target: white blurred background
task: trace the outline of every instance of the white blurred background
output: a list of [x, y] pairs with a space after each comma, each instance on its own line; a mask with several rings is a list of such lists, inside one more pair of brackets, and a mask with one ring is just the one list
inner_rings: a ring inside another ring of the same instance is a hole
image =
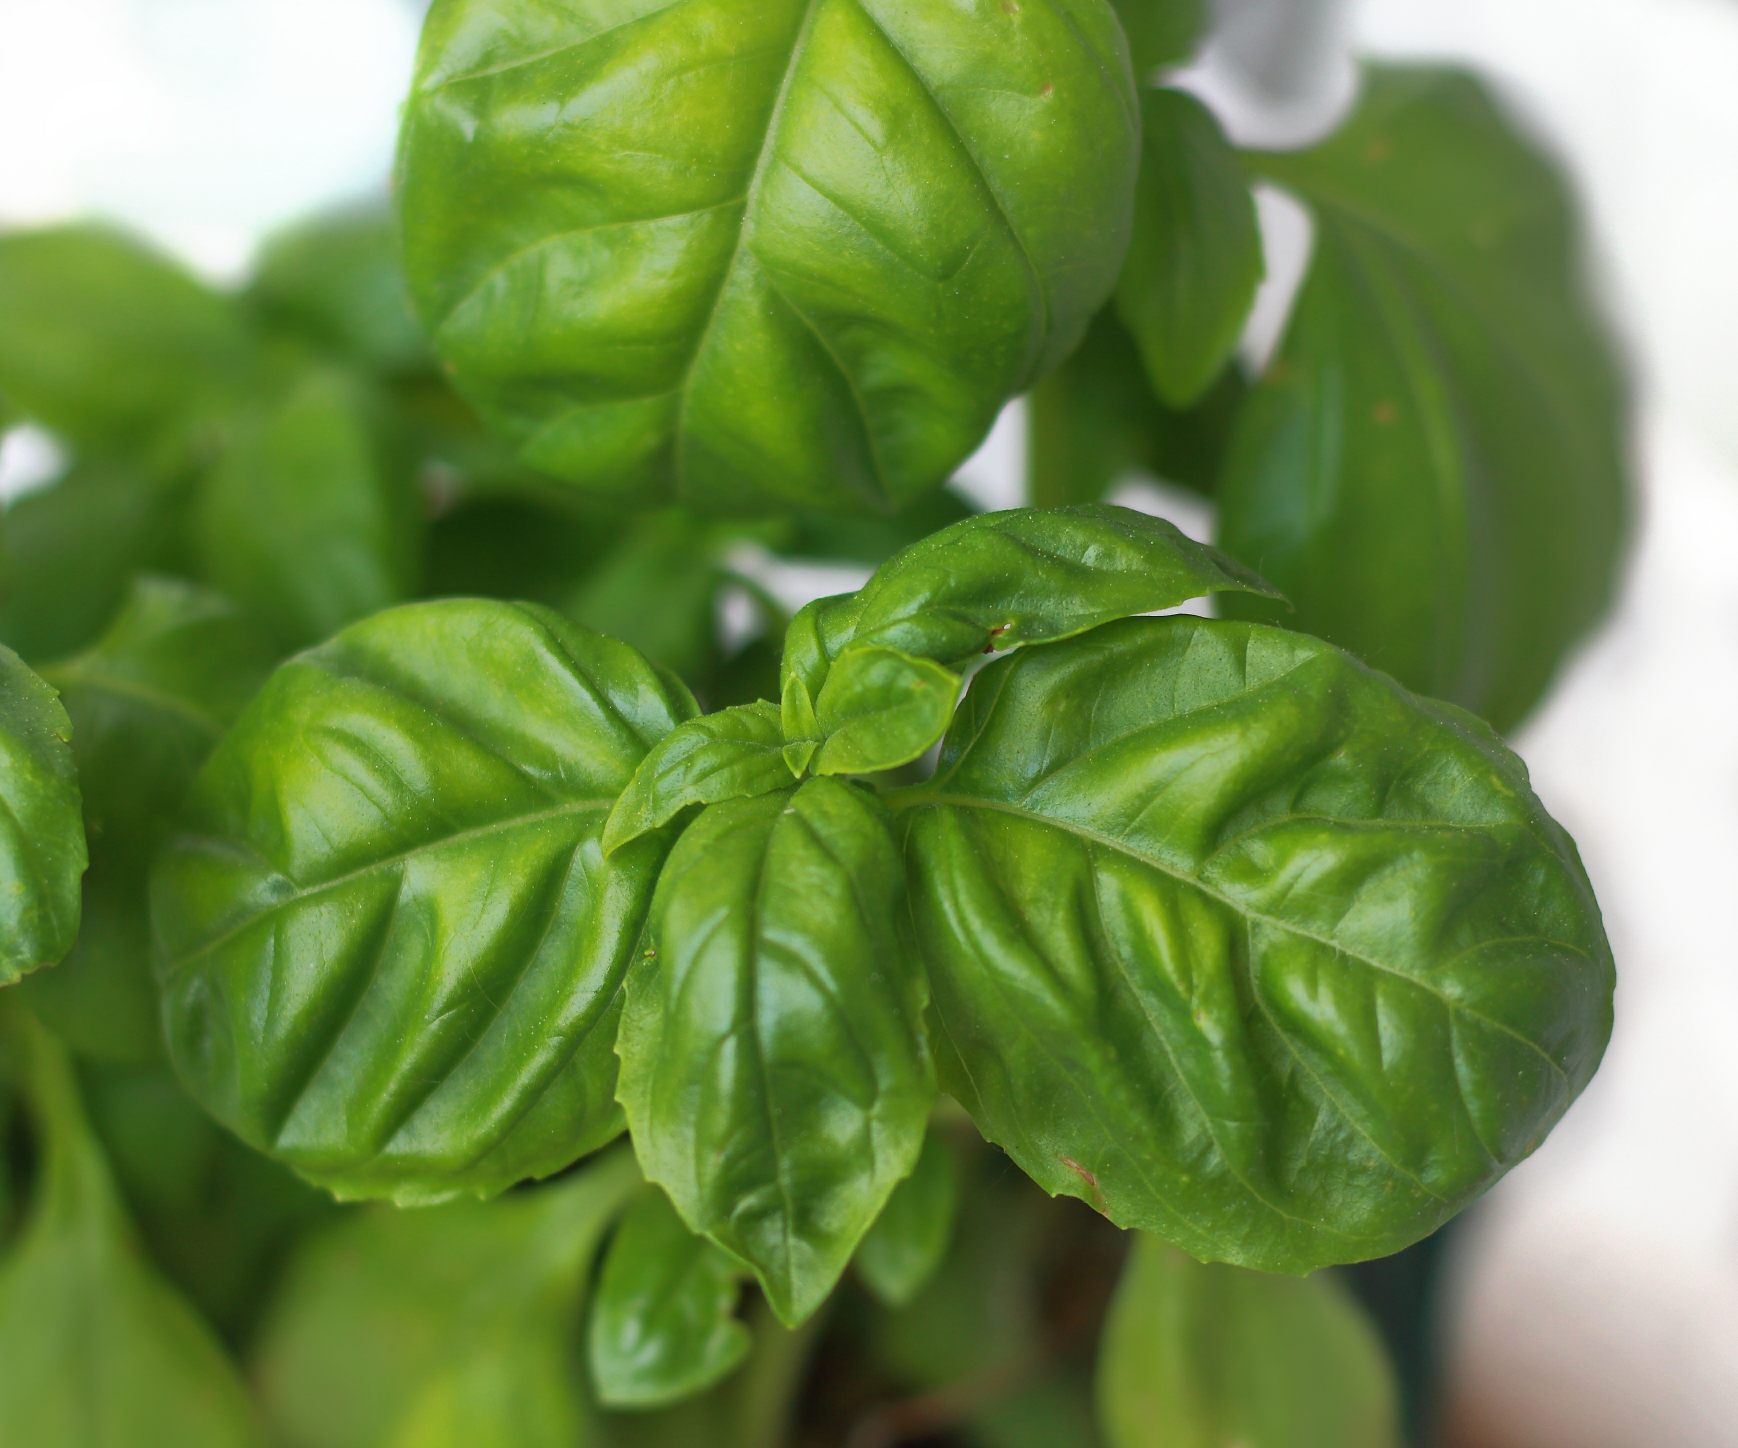
[[[1188, 77], [1248, 140], [1304, 140], [1330, 123], [1352, 86], [1346, 53], [1462, 58], [1488, 72], [1574, 171], [1587, 201], [1609, 305], [1635, 356], [1644, 394], [1638, 445], [1644, 488], [1642, 529], [1620, 613], [1569, 671], [1554, 699], [1518, 741], [1546, 801], [1579, 840], [1607, 912], [1621, 977], [1617, 1035], [1602, 1074], [1546, 1148], [1493, 1193], [1455, 1244], [1446, 1329], [1453, 1444], [1490, 1448], [1728, 1448], [1738, 1442], [1738, 935], [1731, 922], [1738, 886], [1738, 0], [1225, 0], [1229, 37]], [[422, 7], [413, 0], [0, 0], [0, 227], [96, 213], [129, 221], [221, 279], [240, 275], [262, 231], [322, 204], [378, 188], [385, 176]], [[967, 473], [988, 498], [1013, 496], [1020, 424], [1014, 415]], [[1255, 330], [1270, 337], [1301, 266], [1300, 236], [1276, 237], [1272, 288]], [[25, 434], [0, 453], [0, 491], [26, 486], [52, 462], [42, 442]]]

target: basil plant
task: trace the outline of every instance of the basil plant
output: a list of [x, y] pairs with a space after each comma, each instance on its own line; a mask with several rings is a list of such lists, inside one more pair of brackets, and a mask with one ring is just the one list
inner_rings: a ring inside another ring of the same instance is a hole
[[[1420, 1244], [1535, 1150], [1595, 1073], [1612, 1028], [1614, 965], [1587, 874], [1506, 741], [1607, 610], [1627, 537], [1626, 382], [1583, 275], [1574, 206], [1554, 167], [1472, 75], [1372, 66], [1337, 133], [1303, 151], [1240, 151], [1206, 103], [1165, 81], [1209, 36], [1200, 0], [434, 0], [404, 113], [394, 204], [310, 219], [269, 241], [240, 289], [214, 289], [138, 240], [99, 224], [0, 234], [0, 423], [46, 429], [65, 467], [0, 515], [0, 1442], [39, 1445], [769, 1448], [788, 1441], [1131, 1448], [1396, 1448], [1429, 1392], [1338, 1269]], [[1315, 242], [1276, 354], [1257, 367], [1240, 344], [1266, 264], [1255, 185], [1283, 187], [1309, 211]], [[985, 513], [947, 482], [1016, 397], [1027, 421], [1026, 505]], [[788, 608], [756, 571], [768, 559], [848, 566], [862, 586]], [[1135, 479], [1192, 491], [1212, 507], [1212, 544], [1117, 501]]]

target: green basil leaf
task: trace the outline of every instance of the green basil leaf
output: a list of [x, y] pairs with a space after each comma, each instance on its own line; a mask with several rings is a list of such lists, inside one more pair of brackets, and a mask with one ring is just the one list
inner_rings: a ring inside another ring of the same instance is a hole
[[815, 706], [818, 746], [807, 766], [819, 775], [871, 774], [896, 768], [920, 758], [947, 731], [963, 682], [959, 674], [934, 662], [913, 657], [893, 648], [875, 646], [848, 649], [829, 671]]
[[745, 1269], [714, 1243], [691, 1233], [662, 1192], [650, 1189], [623, 1219], [604, 1256], [588, 1329], [589, 1361], [599, 1398], [608, 1408], [651, 1408], [691, 1397], [715, 1385], [740, 1366], [750, 1351], [751, 1334], [736, 1314]]
[[1210, 19], [1208, 0], [1112, 0], [1126, 31], [1137, 76], [1146, 76], [1158, 69], [1177, 66], [1189, 60], [1204, 40]]
[[1243, 415], [1222, 488], [1223, 545], [1270, 575], [1297, 607], [1298, 624], [1353, 650], [1417, 690], [1456, 701], [1508, 729], [1536, 703], [1567, 652], [1605, 612], [1614, 586], [1628, 518], [1627, 403], [1617, 358], [1586, 287], [1575, 211], [1558, 171], [1519, 134], [1475, 80], [1453, 71], [1370, 69], [1362, 102], [1342, 132], [1309, 152], [1252, 157], [1257, 172], [1300, 195], [1316, 217], [1315, 254], [1284, 343]]
[[1108, 1448], [1330, 1448], [1401, 1448], [1396, 1382], [1377, 1333], [1352, 1300], [1325, 1276], [1298, 1279], [1268, 1276], [1231, 1267], [1201, 1265], [1152, 1238], [1137, 1238], [1107, 1321], [1097, 1369], [1100, 1417]]
[[1571, 844], [1530, 791], [1524, 767], [1470, 714], [1415, 697], [1321, 641], [1260, 626], [1175, 617], [1130, 621], [987, 670], [966, 698], [934, 780], [903, 800], [912, 908], [945, 1041], [944, 1079], [988, 1135], [1049, 1191], [1086, 1198], [1119, 1224], [1153, 1230], [1199, 1257], [1287, 1273], [1388, 1254], [1431, 1232], [1534, 1149], [1591, 1076], [1611, 1031], [1612, 964], [1594, 899]]
[[[463, 1203], [408, 1214], [379, 1209], [349, 1215], [329, 1231], [310, 1240], [291, 1262], [262, 1331], [252, 1367], [270, 1422], [285, 1448], [432, 1448], [451, 1443], [510, 1443], [515, 1448], [565, 1448], [597, 1440], [582, 1430], [589, 1417], [579, 1389], [577, 1328], [590, 1265], [609, 1223], [638, 1186], [631, 1155], [609, 1153], [563, 1180], [483, 1204]], [[451, 1436], [465, 1425], [475, 1430], [471, 1437]]]
[[780, 1318], [793, 1325], [811, 1314], [838, 1280], [863, 1234], [917, 1158], [934, 1089], [921, 1018], [925, 991], [894, 934], [902, 891], [900, 865], [881, 807], [866, 792], [838, 781], [817, 778], [792, 793], [711, 805], [679, 839], [663, 871], [652, 913], [653, 954], [631, 974], [618, 1048], [622, 1063], [619, 1092], [645, 1174], [666, 1189], [687, 1223], [751, 1265]]
[[37, 974], [22, 986], [28, 1006], [83, 1054], [119, 1061], [151, 1060], [161, 1054], [161, 1033], [146, 924], [148, 862], [200, 764], [273, 667], [275, 652], [256, 627], [223, 598], [190, 584], [142, 578], [103, 637], [86, 652], [43, 670], [43, 677], [59, 691], [73, 727], [72, 745], [80, 779], [91, 864], [83, 886], [83, 920], [76, 945], [57, 970]]
[[219, 587], [256, 611], [287, 643], [302, 644], [323, 638], [341, 626], [410, 595], [420, 557], [422, 514], [412, 476], [389, 456], [380, 441], [367, 393], [341, 373], [310, 374], [240, 435], [206, 480], [198, 501], [195, 532], [202, 573]]
[[247, 298], [268, 321], [305, 336], [347, 360], [387, 376], [420, 376], [435, 366], [428, 342], [413, 312], [400, 260], [396, 221], [386, 207], [350, 207], [320, 215], [287, 228], [268, 239], [258, 259]]
[[881, 1215], [863, 1239], [854, 1263], [859, 1273], [880, 1300], [895, 1309], [909, 1304], [936, 1274], [951, 1242], [958, 1205], [959, 1173], [954, 1154], [939, 1133], [931, 1129], [911, 1176], [895, 1189]]
[[1201, 400], [1232, 358], [1264, 272], [1262, 244], [1253, 196], [1233, 148], [1212, 113], [1194, 97], [1176, 90], [1149, 90], [1142, 94], [1144, 145], [1131, 248], [1115, 295], [1118, 312], [1138, 343], [1152, 386], [1167, 405], [1181, 409]]
[[658, 829], [693, 807], [790, 789], [793, 777], [782, 759], [783, 737], [777, 707], [763, 701], [688, 720], [659, 742], [643, 760], [611, 812], [602, 838], [607, 855]]
[[1139, 129], [1124, 38], [1105, 0], [1050, 5], [914, 6], [882, 0], [606, 4], [551, 7], [536, 0], [449, 0], [430, 13], [402, 135], [400, 182], [408, 272], [420, 311], [465, 393], [517, 442], [526, 463], [594, 492], [640, 503], [671, 499], [734, 512], [776, 507], [885, 512], [943, 482], [984, 436], [1002, 404], [1065, 356], [1113, 286], [1126, 244]]
[[0, 1443], [28, 1445], [161, 1443], [198, 1448], [232, 1448], [263, 1443], [242, 1383], [205, 1327], [141, 1258], [122, 1214], [109, 1173], [84, 1117], [70, 1065], [56, 1044], [25, 1015], [8, 1021], [9, 1048], [19, 1049], [39, 1131], [41, 1161], [34, 1201], [23, 1232], [0, 1262]]
[[652, 848], [603, 858], [603, 821], [648, 749], [694, 711], [693, 700], [631, 650], [533, 606], [454, 600], [401, 607], [356, 625], [280, 668], [211, 757], [194, 784], [185, 828], [160, 855], [152, 895], [170, 1057], [196, 1097], [244, 1140], [343, 1197], [385, 1196], [404, 1203], [491, 1192], [563, 1167], [617, 1132], [612, 1048], [621, 981], [646, 916], [658, 861]]
[[88, 862], [78, 777], [70, 742], [72, 725], [54, 690], [8, 649], [0, 645], [0, 986], [10, 985], [31, 972], [58, 962], [72, 947], [80, 923], [80, 881]]
[[15, 500], [4, 509], [7, 555], [0, 583], [0, 639], [31, 662], [58, 660], [88, 645], [114, 618], [138, 573], [150, 569], [177, 571], [183, 562], [181, 544], [186, 490], [183, 478], [161, 479], [127, 464], [81, 465], [48, 486]]
[[205, 287], [173, 262], [133, 238], [102, 226], [74, 225], [0, 236], [0, 388], [16, 410], [84, 448], [126, 448], [233, 397], [253, 366], [252, 344], [232, 302]]

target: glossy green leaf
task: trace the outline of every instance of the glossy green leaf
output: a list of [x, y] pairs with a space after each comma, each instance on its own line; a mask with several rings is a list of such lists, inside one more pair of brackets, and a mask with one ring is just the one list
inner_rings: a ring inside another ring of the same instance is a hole
[[1535, 704], [1568, 651], [1606, 610], [1616, 578], [1629, 507], [1625, 384], [1585, 281], [1577, 219], [1561, 178], [1470, 77], [1453, 71], [1381, 68], [1368, 71], [1363, 99], [1343, 131], [1309, 152], [1253, 157], [1255, 169], [1302, 197], [1316, 218], [1315, 255], [1280, 352], [1245, 411], [1223, 483], [1222, 542], [1274, 580], [1296, 606], [1298, 624], [1341, 644], [1420, 691], [1454, 700], [1508, 729]]
[[81, 446], [118, 449], [160, 432], [232, 395], [252, 367], [251, 343], [233, 303], [202, 285], [173, 262], [128, 235], [99, 226], [73, 225], [0, 236], [0, 387], [17, 411]]
[[377, 1209], [352, 1215], [306, 1245], [291, 1263], [260, 1337], [252, 1367], [271, 1424], [285, 1448], [443, 1448], [448, 1445], [509, 1444], [514, 1448], [566, 1448], [594, 1442], [580, 1390], [579, 1322], [588, 1271], [607, 1226], [638, 1185], [630, 1154], [616, 1151], [559, 1181], [485, 1204], [467, 1203], [408, 1213]]
[[952, 1241], [959, 1194], [958, 1167], [951, 1149], [936, 1131], [930, 1131], [912, 1174], [895, 1189], [882, 1213], [863, 1240], [854, 1264], [875, 1295], [891, 1307], [902, 1307], [910, 1303], [935, 1275]]
[[1137, 75], [1144, 77], [1161, 68], [1177, 66], [1190, 59], [1204, 40], [1210, 18], [1208, 0], [1112, 0], [1126, 32]]
[[270, 671], [276, 654], [259, 630], [226, 600], [199, 587], [161, 579], [140, 579], [108, 631], [89, 650], [42, 670], [69, 714], [91, 861], [83, 886], [83, 921], [76, 945], [57, 970], [38, 974], [22, 987], [29, 1007], [83, 1054], [130, 1061], [153, 1059], [161, 1053], [157, 994], [151, 977], [146, 885], [149, 861], [201, 763]]
[[1142, 94], [1144, 147], [1131, 246], [1116, 293], [1117, 310], [1137, 342], [1149, 377], [1160, 399], [1175, 409], [1200, 401], [1232, 359], [1264, 271], [1263, 251], [1252, 192], [1231, 145], [1212, 113], [1196, 98], [1176, 90], [1150, 90]]
[[882, 808], [865, 791], [834, 780], [815, 779], [791, 793], [713, 805], [681, 836], [664, 868], [651, 918], [652, 953], [631, 975], [619, 1043], [622, 1100], [645, 1173], [667, 1190], [687, 1224], [752, 1265], [779, 1317], [791, 1324], [806, 1318], [830, 1291], [889, 1194], [916, 1162], [934, 1089], [921, 1019], [925, 992], [894, 932], [903, 890], [899, 863]]
[[1099, 1360], [1099, 1406], [1107, 1448], [1284, 1448], [1401, 1448], [1396, 1385], [1377, 1333], [1356, 1305], [1325, 1276], [1299, 1280], [1199, 1264], [1152, 1238], [1137, 1238], [1107, 1322]]
[[361, 623], [281, 667], [217, 749], [195, 782], [185, 829], [160, 857], [152, 894], [170, 1056], [196, 1097], [240, 1137], [341, 1196], [421, 1201], [494, 1191], [559, 1169], [616, 1134], [613, 1043], [621, 981], [646, 916], [658, 863], [655, 847], [604, 857], [600, 839], [608, 812], [648, 750], [694, 711], [690, 697], [631, 650], [533, 606], [457, 600], [401, 607]]
[[325, 637], [346, 623], [408, 597], [415, 585], [423, 518], [413, 479], [381, 443], [365, 391], [340, 373], [312, 373], [243, 431], [205, 482], [198, 501], [195, 535], [202, 573], [218, 586], [259, 613], [288, 644], [305, 644]]
[[742, 1364], [752, 1346], [749, 1330], [736, 1316], [744, 1273], [742, 1265], [713, 1243], [690, 1232], [662, 1192], [650, 1189], [623, 1219], [605, 1253], [588, 1327], [589, 1362], [599, 1398], [605, 1406], [636, 1409], [655, 1407], [695, 1395], [716, 1384]]
[[1431, 1232], [1534, 1149], [1594, 1072], [1611, 1029], [1612, 964], [1594, 899], [1571, 844], [1531, 793], [1523, 766], [1471, 715], [1415, 697], [1327, 644], [1272, 628], [1175, 617], [1127, 622], [987, 670], [967, 697], [934, 780], [901, 799], [914, 917], [942, 1031], [944, 1079], [986, 1133], [1049, 1191], [1083, 1197], [1119, 1224], [1153, 1230], [1199, 1257], [1287, 1273], [1388, 1254]]
[[208, 1331], [139, 1255], [120, 1209], [107, 1168], [85, 1121], [68, 1060], [51, 1039], [25, 1015], [11, 1018], [5, 1048], [21, 1057], [41, 1146], [35, 1198], [23, 1232], [0, 1262], [0, 1443], [88, 1448], [128, 1448], [140, 1444], [173, 1444], [193, 1448], [232, 1448], [263, 1443], [251, 1406], [235, 1372]]
[[248, 299], [268, 321], [304, 336], [356, 364], [388, 376], [418, 375], [434, 366], [429, 344], [412, 309], [400, 259], [396, 220], [384, 205], [331, 211], [294, 225], [269, 238], [257, 259]]
[[888, 647], [874, 646], [848, 649], [829, 670], [815, 707], [818, 746], [808, 765], [818, 775], [874, 774], [918, 760], [946, 731], [960, 693], [961, 675], [943, 666]]
[[72, 947], [80, 923], [80, 881], [88, 862], [78, 777], [70, 741], [72, 725], [54, 690], [5, 647], [0, 646], [0, 986], [10, 985], [31, 972], [58, 962]]
[[687, 721], [652, 748], [611, 811], [602, 839], [608, 855], [673, 821], [690, 808], [789, 789], [793, 779], [781, 755], [784, 742], [777, 707], [765, 702], [732, 708]]
[[642, 503], [673, 499], [728, 511], [792, 508], [885, 512], [943, 482], [984, 436], [1002, 404], [1065, 356], [1112, 288], [1126, 245], [1139, 127], [1124, 37], [1106, 0], [916, 6], [884, 0], [654, 0], [550, 6], [538, 0], [441, 0], [430, 12], [401, 140], [400, 183], [409, 276], [422, 314], [462, 389], [517, 442], [524, 461], [593, 492]]

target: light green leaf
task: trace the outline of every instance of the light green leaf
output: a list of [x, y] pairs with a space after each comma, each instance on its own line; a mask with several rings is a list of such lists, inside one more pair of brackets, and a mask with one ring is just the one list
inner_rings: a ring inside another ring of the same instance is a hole
[[602, 839], [608, 855], [671, 822], [690, 808], [789, 789], [793, 778], [781, 755], [784, 739], [776, 706], [762, 702], [729, 709], [687, 721], [658, 743], [639, 766], [611, 812]]
[[281, 667], [208, 761], [194, 787], [185, 829], [159, 858], [152, 896], [170, 1055], [195, 1096], [243, 1139], [341, 1196], [417, 1201], [491, 1192], [559, 1169], [616, 1134], [613, 1043], [620, 984], [646, 915], [659, 858], [651, 845], [605, 860], [600, 837], [609, 811], [647, 751], [695, 710], [690, 697], [631, 650], [533, 606], [456, 600], [402, 607], [359, 624]]
[[309, 374], [244, 430], [206, 480], [197, 501], [194, 533], [203, 576], [263, 617], [287, 643], [300, 645], [324, 638], [344, 624], [410, 596], [416, 580], [422, 531], [421, 507], [410, 472], [396, 463], [380, 440], [366, 390], [339, 373]]
[[1575, 212], [1558, 171], [1517, 130], [1476, 80], [1451, 70], [1371, 68], [1359, 108], [1337, 136], [1307, 152], [1252, 157], [1255, 170], [1299, 195], [1315, 216], [1315, 254], [1284, 343], [1242, 417], [1222, 487], [1221, 541], [1275, 580], [1297, 607], [1296, 622], [1348, 648], [1424, 693], [1451, 699], [1509, 729], [1534, 706], [1567, 653], [1608, 608], [1629, 515], [1628, 406], [1617, 357], [1588, 291]]
[[645, 1174], [666, 1189], [686, 1222], [753, 1266], [776, 1313], [791, 1325], [809, 1316], [831, 1289], [892, 1190], [916, 1162], [934, 1089], [921, 1019], [925, 991], [895, 933], [902, 892], [900, 865], [881, 807], [861, 788], [817, 778], [791, 793], [713, 805], [678, 840], [660, 879], [650, 927], [654, 953], [632, 973], [620, 1036], [621, 1096]]
[[913, 5], [886, 0], [637, 0], [550, 6], [540, 0], [445, 0], [430, 11], [402, 135], [399, 174], [408, 270], [417, 303], [460, 387], [518, 443], [524, 461], [592, 492], [642, 504], [670, 499], [733, 512], [787, 508], [886, 512], [943, 482], [984, 436], [1001, 406], [1062, 358], [1110, 292], [1125, 249], [1139, 131], [1125, 39], [1106, 0], [1017, 5]]
[[88, 862], [77, 770], [70, 745], [71, 723], [54, 690], [8, 649], [0, 645], [0, 986], [10, 985], [31, 972], [58, 962], [72, 947], [80, 923], [80, 881]]
[[1142, 94], [1144, 147], [1131, 247], [1116, 294], [1117, 311], [1138, 343], [1151, 383], [1161, 400], [1179, 410], [1200, 401], [1231, 360], [1264, 272], [1262, 244], [1252, 193], [1229, 141], [1210, 111], [1194, 97], [1175, 90], [1151, 90]]
[[944, 1040], [943, 1077], [983, 1130], [1049, 1191], [1083, 1197], [1119, 1224], [1153, 1230], [1199, 1257], [1289, 1273], [1392, 1253], [1435, 1229], [1535, 1148], [1592, 1075], [1610, 1033], [1613, 968], [1596, 904], [1571, 844], [1530, 791], [1524, 767], [1471, 715], [1415, 697], [1322, 642], [1266, 627], [1175, 617], [1130, 621], [987, 670], [967, 696], [934, 780], [901, 798], [914, 919]]
[[192, 1448], [253, 1448], [263, 1442], [245, 1391], [210, 1332], [142, 1259], [125, 1223], [107, 1168], [85, 1121], [69, 1062], [53, 1040], [26, 1016], [14, 1012], [0, 1029], [7, 1051], [20, 1060], [38, 1131], [40, 1163], [34, 1200], [23, 1232], [0, 1262], [0, 1443], [78, 1448], [126, 1448], [147, 1443]]
[[84, 448], [130, 449], [143, 439], [159, 436], [232, 397], [249, 378], [254, 361], [251, 342], [234, 305], [137, 239], [102, 226], [74, 225], [0, 235], [0, 388], [16, 410]]
[[1098, 1384], [1101, 1423], [1109, 1448], [1383, 1448], [1401, 1448], [1396, 1385], [1380, 1339], [1356, 1305], [1324, 1275], [1301, 1280], [1268, 1276], [1231, 1267], [1201, 1265], [1152, 1238], [1137, 1238], [1108, 1319], [1099, 1358]]
[[76, 945], [58, 969], [33, 976], [22, 988], [27, 1005], [83, 1054], [124, 1061], [154, 1060], [162, 1049], [147, 925], [147, 874], [151, 854], [164, 835], [198, 767], [270, 671], [276, 654], [259, 630], [223, 598], [193, 585], [153, 578], [136, 581], [128, 600], [103, 637], [81, 655], [43, 668], [44, 679], [59, 690], [73, 727], [73, 752], [79, 774], [91, 864], [83, 886], [83, 921]]
[[1209, 0], [1112, 0], [1127, 33], [1137, 77], [1145, 77], [1162, 68], [1177, 66], [1189, 60], [1204, 40], [1210, 19]]
[[817, 749], [807, 766], [819, 775], [871, 774], [897, 768], [919, 758], [945, 733], [959, 697], [962, 677], [950, 669], [887, 646], [849, 648], [830, 669], [816, 704]]
[[662, 1192], [649, 1189], [623, 1219], [605, 1254], [588, 1328], [589, 1362], [600, 1401], [607, 1407], [645, 1409], [679, 1401], [712, 1387], [741, 1365], [751, 1349], [751, 1332], [736, 1316], [745, 1268], [715, 1244], [690, 1232]]
[[286, 1448], [424, 1448], [501, 1443], [517, 1448], [567, 1448], [594, 1441], [581, 1391], [578, 1328], [589, 1268], [609, 1223], [639, 1185], [630, 1154], [617, 1150], [561, 1180], [484, 1204], [467, 1203], [408, 1213], [379, 1209], [354, 1214], [310, 1242], [293, 1259], [260, 1336], [252, 1367], [273, 1430]]
[[936, 1274], [952, 1240], [959, 1193], [959, 1168], [951, 1150], [938, 1132], [931, 1130], [912, 1174], [896, 1188], [879, 1218], [863, 1239], [854, 1264], [875, 1295], [892, 1308], [909, 1304]]

